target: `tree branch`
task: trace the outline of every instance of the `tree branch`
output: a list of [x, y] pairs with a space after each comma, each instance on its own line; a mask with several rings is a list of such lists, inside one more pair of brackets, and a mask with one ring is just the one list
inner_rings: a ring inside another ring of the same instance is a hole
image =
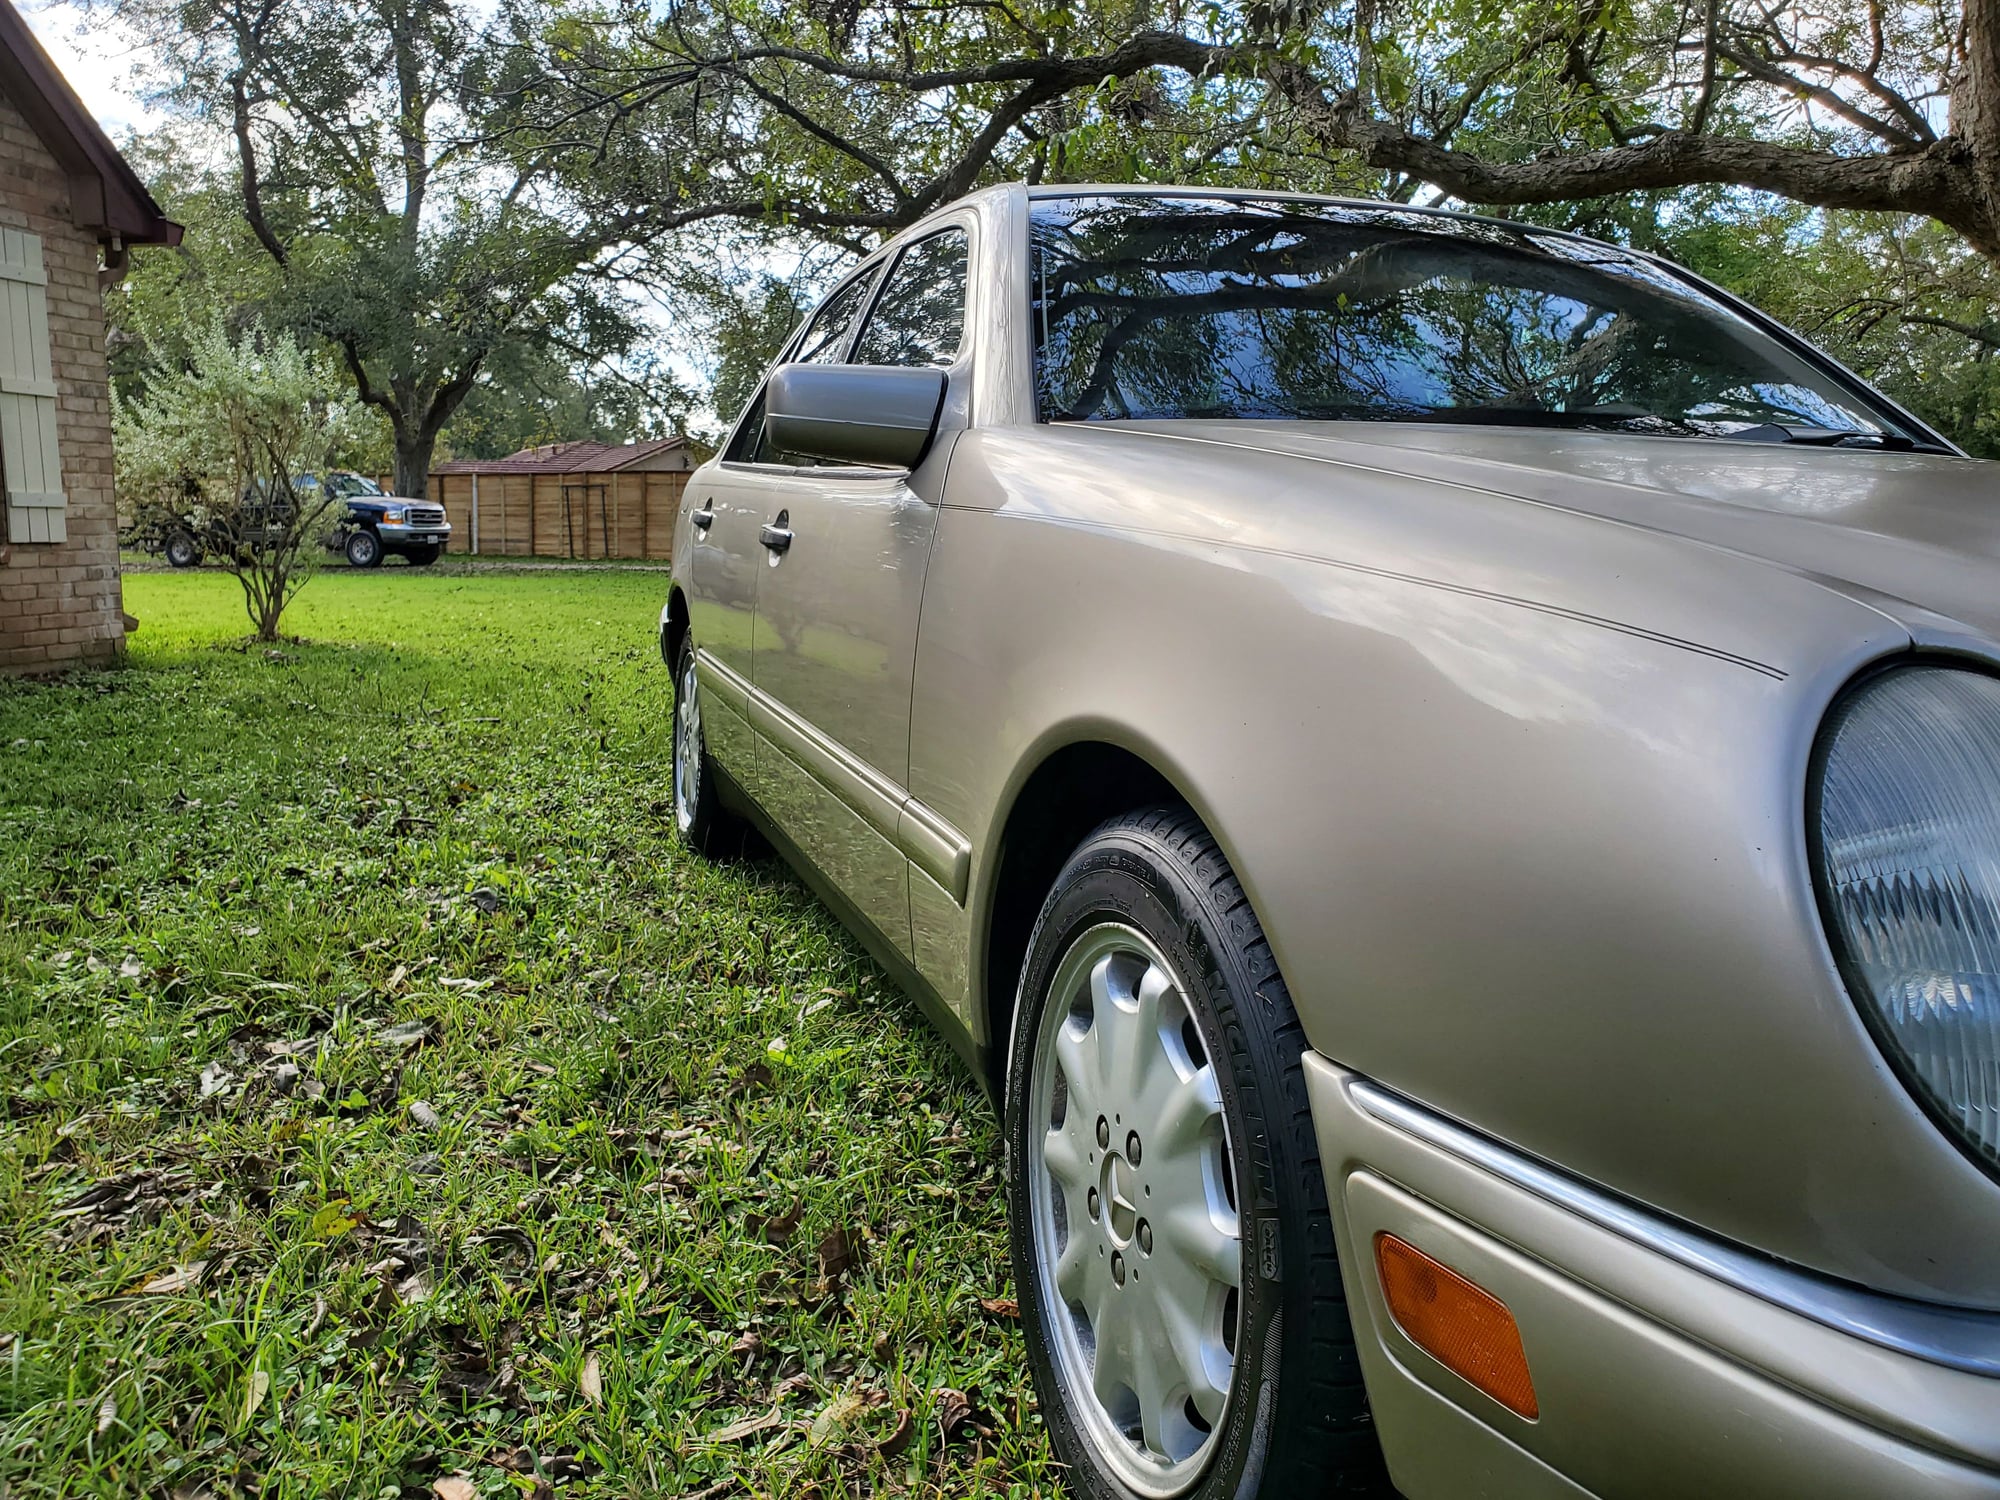
[[256, 238], [278, 266], [284, 267], [289, 263], [287, 250], [270, 226], [263, 207], [254, 143], [251, 136], [251, 116], [243, 75], [240, 70], [230, 77], [233, 111], [233, 130], [238, 150], [241, 194], [245, 216]]

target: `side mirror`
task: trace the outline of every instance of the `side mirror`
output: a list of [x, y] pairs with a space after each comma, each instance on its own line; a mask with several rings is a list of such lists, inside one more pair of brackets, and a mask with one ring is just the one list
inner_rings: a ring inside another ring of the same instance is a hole
[[773, 447], [838, 463], [914, 469], [926, 453], [936, 429], [946, 389], [945, 372], [932, 368], [788, 363], [774, 370], [766, 391], [765, 426]]

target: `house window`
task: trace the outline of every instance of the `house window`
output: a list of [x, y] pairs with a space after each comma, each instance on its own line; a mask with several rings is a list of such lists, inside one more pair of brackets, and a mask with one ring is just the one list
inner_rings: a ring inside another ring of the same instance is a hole
[[53, 370], [42, 245], [40, 237], [0, 226], [0, 484], [5, 486], [5, 538], [12, 543], [59, 543], [67, 541], [65, 505], [56, 426], [56, 387]]

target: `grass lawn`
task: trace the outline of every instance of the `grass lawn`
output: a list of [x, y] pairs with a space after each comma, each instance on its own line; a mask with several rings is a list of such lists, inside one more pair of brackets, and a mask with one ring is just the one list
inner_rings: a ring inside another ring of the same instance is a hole
[[306, 643], [246, 650], [235, 582], [215, 572], [130, 577], [125, 607], [143, 621], [125, 667], [50, 684], [0, 684], [0, 1456], [0, 1495], [271, 1496], [1046, 1494], [1055, 1490], [1009, 1298], [996, 1124], [977, 1087], [834, 921], [775, 863], [712, 869], [675, 847], [668, 808], [668, 679], [653, 642], [665, 577], [631, 570], [437, 573], [327, 569], [286, 617]]

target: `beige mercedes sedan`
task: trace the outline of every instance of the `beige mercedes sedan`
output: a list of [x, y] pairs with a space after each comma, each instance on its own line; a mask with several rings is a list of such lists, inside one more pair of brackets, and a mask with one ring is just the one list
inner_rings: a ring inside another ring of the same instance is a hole
[[1431, 1497], [2000, 1497], [2000, 466], [1974, 461], [1786, 330], [1669, 263], [1560, 232], [1400, 206], [1196, 190], [1009, 186], [955, 203], [873, 254], [818, 307], [686, 494], [659, 643], [674, 672], [674, 808], [686, 842], [719, 857], [758, 828], [871, 947], [1003, 1102], [1018, 1297], [1044, 1421], [1077, 1496], [1294, 1500], [1331, 1491]]

